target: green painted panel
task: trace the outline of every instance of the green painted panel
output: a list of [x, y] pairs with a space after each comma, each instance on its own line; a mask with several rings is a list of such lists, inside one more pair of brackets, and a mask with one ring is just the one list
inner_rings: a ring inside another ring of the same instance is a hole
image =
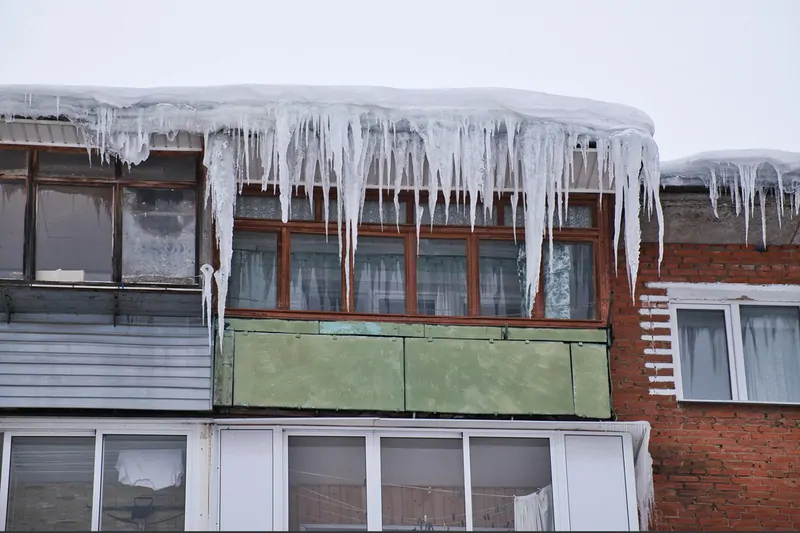
[[233, 332], [225, 332], [223, 337], [222, 350], [219, 340], [215, 338], [214, 367], [214, 386], [213, 401], [214, 405], [227, 406], [232, 405], [233, 373], [233, 365], [235, 349]]
[[404, 409], [403, 359], [403, 339], [373, 337], [248, 333], [235, 334], [236, 351], [233, 399], [234, 406], [293, 407], [328, 409], [355, 409], [397, 411]]
[[535, 343], [455, 339], [406, 339], [406, 410], [414, 411], [483, 414], [574, 414], [574, 408], [569, 345], [561, 343], [543, 342]]
[[515, 328], [509, 328], [509, 340], [525, 340], [548, 341], [573, 342], [586, 342], [607, 343], [607, 331], [604, 329], [575, 329], [553, 328], [538, 328], [534, 327], [526, 328]]
[[571, 349], [575, 406], [576, 415], [584, 417], [605, 419], [611, 416], [609, 380], [609, 366], [606, 346], [594, 344], [572, 344]]
[[435, 325], [425, 325], [425, 337], [434, 338], [471, 339], [491, 339], [498, 340], [502, 338], [502, 328], [498, 327], [457, 326]]
[[416, 337], [422, 337], [424, 333], [424, 326], [421, 324], [407, 324], [383, 322], [362, 322], [324, 321], [319, 323], [319, 334], [342, 335], [385, 336]]
[[229, 329], [236, 331], [269, 332], [282, 333], [298, 333], [315, 334], [319, 332], [319, 321], [265, 319], [225, 319], [230, 324]]

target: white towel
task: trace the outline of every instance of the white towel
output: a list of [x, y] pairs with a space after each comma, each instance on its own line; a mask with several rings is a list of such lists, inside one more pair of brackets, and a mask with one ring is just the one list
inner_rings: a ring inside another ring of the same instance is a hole
[[552, 486], [548, 485], [536, 493], [514, 498], [515, 531], [555, 531], [552, 504]]
[[118, 482], [125, 485], [151, 488], [155, 491], [174, 486], [180, 487], [184, 474], [184, 467], [181, 449], [165, 449], [163, 450], [123, 450], [119, 452], [116, 468], [119, 474]]

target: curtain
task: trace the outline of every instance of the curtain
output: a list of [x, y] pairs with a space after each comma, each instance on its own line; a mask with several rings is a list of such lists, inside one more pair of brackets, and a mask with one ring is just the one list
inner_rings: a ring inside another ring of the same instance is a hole
[[514, 497], [514, 505], [515, 531], [555, 531], [553, 508], [553, 499], [552, 486], [548, 485], [535, 493], [520, 497]]
[[[549, 245], [545, 244], [543, 265], [544, 271], [545, 318], [588, 320], [595, 318], [594, 279], [593, 247], [592, 243], [576, 243], [554, 242], [551, 255]], [[552, 262], [552, 272], [549, 263]]]
[[426, 239], [420, 241], [420, 252], [417, 259], [417, 273], [418, 309], [420, 314], [443, 316], [465, 316], [467, 309], [466, 264], [466, 241]]
[[277, 239], [275, 234], [255, 234], [239, 233], [235, 235], [233, 253], [228, 306], [232, 308], [259, 308], [270, 309], [276, 307], [277, 285]]
[[479, 245], [480, 249], [480, 308], [482, 316], [527, 317], [527, 313], [523, 313], [523, 295], [525, 290], [524, 275], [524, 269], [521, 274], [518, 268], [518, 257], [525, 245], [518, 245], [510, 241], [481, 241]]
[[732, 399], [725, 315], [722, 310], [696, 310], [682, 309], [677, 312], [679, 340], [679, 347], [683, 394], [687, 399], [706, 400], [721, 400]]
[[741, 305], [740, 312], [744, 353], [744, 362], [748, 399], [758, 401], [787, 402], [800, 402], [800, 317], [797, 307], [770, 307]]
[[337, 311], [342, 310], [342, 278], [338, 248], [338, 241], [336, 237], [326, 239], [325, 235], [305, 235], [300, 234], [291, 236], [290, 269], [290, 310]]
[[358, 251], [354, 258], [355, 308], [356, 312], [388, 314], [405, 314], [405, 267], [404, 244], [402, 239], [390, 238], [368, 238], [359, 238]]

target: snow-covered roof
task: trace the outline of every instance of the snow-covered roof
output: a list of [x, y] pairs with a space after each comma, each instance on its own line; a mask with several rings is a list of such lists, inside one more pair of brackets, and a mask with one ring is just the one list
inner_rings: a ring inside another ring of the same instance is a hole
[[779, 178], [782, 185], [793, 190], [800, 181], [800, 153], [763, 149], [744, 149], [742, 150], [725, 150], [702, 152], [684, 158], [662, 162], [660, 169], [662, 186], [709, 186], [713, 183], [739, 181], [744, 173], [751, 169], [755, 171], [756, 186], [779, 187]]

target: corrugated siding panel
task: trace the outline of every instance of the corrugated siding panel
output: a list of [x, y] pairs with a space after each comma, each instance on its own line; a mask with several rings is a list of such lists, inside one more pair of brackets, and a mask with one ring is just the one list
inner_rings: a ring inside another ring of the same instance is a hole
[[94, 408], [180, 410], [209, 410], [211, 406], [211, 357], [208, 344], [208, 333], [204, 327], [166, 325], [158, 326], [58, 323], [57, 322], [13, 322], [0, 324], [0, 407], [29, 408]]
[[[74, 125], [68, 123], [53, 121], [35, 121], [24, 119], [8, 122], [0, 121], [0, 144], [71, 147], [86, 147], [85, 138]], [[163, 134], [156, 134], [151, 137], [150, 150], [179, 151], [201, 151], [203, 140], [201, 136], [180, 132], [171, 139]]]

